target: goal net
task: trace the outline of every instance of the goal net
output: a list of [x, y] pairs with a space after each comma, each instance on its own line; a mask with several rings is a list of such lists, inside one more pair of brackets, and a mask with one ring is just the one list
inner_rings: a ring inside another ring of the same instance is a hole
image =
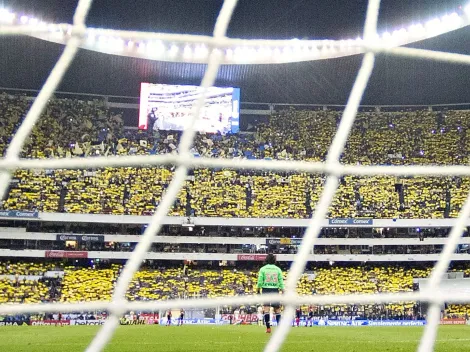
[[[262, 63], [279, 63], [279, 56], [275, 52], [281, 47], [292, 45], [292, 41], [230, 39], [226, 37], [226, 31], [238, 0], [225, 0], [216, 22], [212, 37], [201, 36], [90, 29], [85, 24], [92, 0], [79, 0], [71, 25], [49, 25], [19, 22], [0, 24], [0, 35], [34, 35], [53, 31], [65, 31], [68, 35], [64, 50], [24, 120], [9, 144], [5, 157], [0, 160], [0, 199], [5, 196], [13, 171], [17, 169], [71, 169], [103, 167], [118, 167], [171, 164], [176, 166], [173, 179], [150, 223], [124, 268], [116, 284], [112, 300], [108, 302], [87, 302], [78, 304], [44, 304], [0, 305], [0, 314], [18, 314], [36, 312], [61, 312], [107, 310], [110, 316], [86, 349], [90, 352], [100, 352], [108, 343], [119, 324], [119, 317], [127, 311], [162, 311], [176, 307], [187, 308], [206, 308], [226, 305], [257, 304], [260, 297], [252, 296], [160, 301], [128, 302], [125, 297], [128, 286], [139, 267], [155, 236], [161, 228], [163, 219], [171, 207], [191, 168], [200, 167], [288, 171], [294, 170], [327, 175], [323, 191], [289, 272], [284, 295], [268, 297], [273, 301], [280, 300], [285, 306], [284, 316], [293, 316], [296, 304], [309, 304], [386, 303], [409, 301], [423, 301], [429, 304], [426, 326], [419, 347], [420, 352], [433, 350], [440, 317], [440, 308], [444, 301], [458, 303], [466, 301], [465, 294], [441, 291], [441, 279], [449, 264], [451, 256], [462, 235], [465, 223], [470, 214], [470, 194], [463, 206], [442, 253], [432, 272], [425, 290], [409, 293], [357, 295], [329, 295], [297, 296], [296, 285], [305, 268], [309, 252], [319, 235], [322, 221], [325, 217], [339, 184], [339, 178], [345, 175], [373, 176], [377, 175], [470, 176], [470, 166], [356, 166], [340, 164], [340, 158], [355, 120], [358, 107], [374, 67], [375, 55], [385, 54], [465, 64], [470, 64], [470, 56], [402, 47], [381, 40], [376, 31], [380, 0], [369, 0], [363, 38], [347, 45], [341, 41], [328, 41], [327, 49], [339, 53], [363, 52], [364, 56], [336, 134], [329, 149], [325, 162], [303, 162], [271, 160], [241, 160], [236, 163], [226, 159], [193, 158], [190, 150], [207, 89], [214, 84], [220, 64], [233, 63], [228, 56], [236, 55], [236, 48], [243, 47], [248, 51], [263, 48]], [[18, 158], [23, 146], [49, 100], [58, 86], [84, 40], [92, 31], [94, 35], [105, 35], [115, 38], [138, 40], [158, 40], [167, 43], [186, 43], [203, 48], [207, 55], [195, 58], [194, 62], [206, 61], [207, 67], [201, 83], [202, 93], [192, 108], [192, 117], [181, 138], [178, 155], [163, 155], [35, 160]], [[283, 319], [266, 346], [265, 351], [279, 351], [292, 325], [289, 319]], [[285, 62], [296, 61], [295, 48], [304, 44], [308, 48], [312, 41], [296, 41], [292, 49], [294, 54], [281, 60]], [[318, 52], [302, 50], [302, 60], [317, 59]], [[467, 10], [462, 21], [469, 22]]]

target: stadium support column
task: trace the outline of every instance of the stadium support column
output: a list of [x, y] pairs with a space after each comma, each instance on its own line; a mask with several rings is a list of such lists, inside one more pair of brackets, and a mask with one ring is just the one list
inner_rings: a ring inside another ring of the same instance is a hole
[[252, 189], [250, 185], [248, 184], [247, 183], [246, 190], [246, 211], [247, 209], [248, 211], [252, 204]]
[[308, 217], [311, 217], [312, 215], [311, 198], [311, 194], [310, 189], [307, 189], [305, 203], [306, 210]]
[[65, 199], [67, 195], [68, 191], [68, 190], [66, 186], [62, 186], [60, 193], [60, 197], [58, 207], [58, 212], [61, 213], [65, 212]]
[[444, 214], [444, 218], [448, 218], [450, 217], [451, 203], [451, 195], [450, 190], [447, 189], [446, 191], [445, 200], [446, 198], [445, 205]]
[[186, 187], [186, 200], [185, 213], [187, 217], [193, 216], [192, 215], [191, 209], [192, 211], [191, 200], [192, 198], [190, 192], [190, 187]]

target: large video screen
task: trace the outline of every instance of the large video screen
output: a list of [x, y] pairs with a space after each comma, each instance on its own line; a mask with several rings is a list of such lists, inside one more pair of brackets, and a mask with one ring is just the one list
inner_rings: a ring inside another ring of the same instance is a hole
[[[139, 122], [139, 129], [168, 130], [183, 130], [188, 122], [191, 115], [193, 105], [202, 92], [202, 88], [198, 86], [174, 85], [142, 83], [141, 88]], [[208, 133], [219, 133], [223, 134], [232, 133], [237, 133], [239, 130], [239, 119], [240, 89], [231, 87], [210, 87], [207, 95], [200, 119], [195, 127], [197, 131]]]

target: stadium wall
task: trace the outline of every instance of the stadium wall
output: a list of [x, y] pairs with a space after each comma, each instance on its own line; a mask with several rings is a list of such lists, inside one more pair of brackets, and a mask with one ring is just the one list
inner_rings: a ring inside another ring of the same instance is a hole
[[[281, 103], [251, 102], [242, 100], [240, 113], [252, 115], [267, 115], [291, 108], [295, 108], [307, 110], [324, 110], [331, 109], [336, 110], [340, 109], [344, 110], [345, 104], [320, 104], [298, 103]], [[55, 96], [59, 98], [72, 98], [85, 100], [100, 99], [104, 101], [109, 108], [126, 109], [138, 110], [139, 106], [140, 97], [132, 96], [86, 93], [59, 91], [55, 91]], [[383, 109], [393, 110], [388, 112], [394, 112], [399, 113], [404, 109], [417, 109], [434, 111], [447, 110], [469, 110], [470, 103], [443, 103], [441, 104], [364, 104], [359, 106], [359, 111], [370, 112], [371, 109], [378, 113]], [[33, 89], [29, 89], [5, 87], [0, 87], [0, 91], [12, 94], [16, 94], [27, 95], [32, 101], [40, 91]]]
[[[6, 232], [0, 232], [0, 239], [24, 240], [62, 241], [71, 240], [75, 240], [83, 242], [107, 242], [136, 243], [140, 240], [140, 236], [136, 235], [116, 235], [84, 234], [76, 235], [69, 233], [52, 233], [30, 232]], [[315, 245], [367, 245], [371, 246], [375, 245], [379, 246], [386, 245], [392, 246], [415, 245], [443, 245], [447, 242], [447, 238], [424, 238], [420, 241], [417, 236], [408, 238], [318, 238]], [[256, 245], [268, 245], [272, 242], [280, 243], [280, 238], [246, 237], [223, 237], [179, 236], [157, 236], [153, 239], [153, 243], [178, 244], [222, 244], [245, 245], [249, 244]], [[470, 237], [464, 237], [459, 240], [459, 244], [470, 244]], [[282, 243], [289, 245], [290, 243]], [[295, 239], [299, 241], [302, 239]], [[297, 243], [291, 243], [293, 245]]]
[[[29, 258], [64, 258], [75, 259], [82, 258], [126, 260], [131, 256], [132, 252], [72, 251], [22, 250], [18, 250], [0, 249], [0, 257]], [[361, 254], [354, 255], [332, 254], [323, 255], [310, 254], [306, 260], [320, 262], [388, 262], [410, 262], [437, 261], [441, 254], [389, 254], [383, 255]], [[191, 253], [178, 253], [148, 252], [143, 259], [152, 260], [181, 260], [204, 261], [263, 261], [267, 255], [251, 254]], [[470, 261], [470, 254], [464, 253], [460, 253], [451, 255], [451, 261]], [[279, 262], [289, 262], [294, 261], [296, 254], [277, 254], [276, 257]]]
[[[145, 225], [150, 222], [151, 216], [115, 215], [101, 214], [46, 213], [42, 212], [35, 213], [35, 216], [29, 216], [27, 212], [21, 212], [20, 216], [13, 214], [7, 214], [7, 212], [0, 212], [0, 219], [11, 220], [22, 220], [52, 222], [99, 223], [124, 224], [140, 224]], [[237, 226], [280, 227], [307, 227], [310, 219], [261, 218], [234, 218], [212, 217], [178, 217], [166, 216], [163, 221], [164, 225], [212, 226]], [[385, 228], [389, 227], [396, 228], [411, 228], [415, 227], [428, 228], [443, 228], [452, 227], [456, 223], [457, 219], [383, 219], [361, 218], [342, 218], [340, 219], [324, 219], [321, 226], [334, 228], [343, 227]], [[470, 226], [470, 217], [467, 221], [466, 226]]]

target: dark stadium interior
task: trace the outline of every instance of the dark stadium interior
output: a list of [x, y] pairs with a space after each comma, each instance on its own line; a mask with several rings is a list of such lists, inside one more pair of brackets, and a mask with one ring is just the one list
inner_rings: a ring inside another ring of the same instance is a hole
[[[221, 67], [216, 83], [220, 86], [228, 85], [242, 87], [242, 101], [273, 103], [345, 104], [361, 60], [360, 55], [344, 58], [283, 65], [228, 65]], [[354, 38], [361, 34], [366, 4], [363, 0], [350, 3], [337, 0], [325, 2], [295, 1], [276, 1], [277, 6], [265, 6], [264, 1], [241, 1], [229, 28], [229, 36], [247, 38], [300, 38], [331, 39]], [[467, 87], [470, 74], [468, 66], [384, 56], [379, 56], [362, 104], [437, 104], [464, 103], [468, 101]], [[170, 63], [120, 57], [81, 50], [68, 72], [58, 90], [70, 92], [128, 96], [138, 97], [140, 81], [178, 84], [198, 84], [204, 70], [204, 65]], [[203, 7], [190, 0], [174, 2], [140, 0], [130, 7], [116, 3], [96, 2], [92, 8], [88, 24], [99, 27], [113, 27], [170, 32], [209, 34], [215, 19], [215, 11], [221, 6], [219, 1], [205, 0]], [[11, 88], [39, 89], [62, 50], [62, 46], [29, 38], [7, 37], [0, 42], [0, 87]], [[412, 2], [401, 0], [383, 2], [379, 26], [383, 30], [396, 28], [413, 20], [425, 19], [446, 11], [460, 11], [461, 1], [427, 1]], [[72, 6], [64, 6], [62, 1], [4, 1], [4, 6], [48, 16], [53, 20], [70, 22]], [[414, 47], [468, 54], [469, 28], [460, 30], [418, 43]], [[296, 12], [296, 20], [292, 24], [291, 11]]]

